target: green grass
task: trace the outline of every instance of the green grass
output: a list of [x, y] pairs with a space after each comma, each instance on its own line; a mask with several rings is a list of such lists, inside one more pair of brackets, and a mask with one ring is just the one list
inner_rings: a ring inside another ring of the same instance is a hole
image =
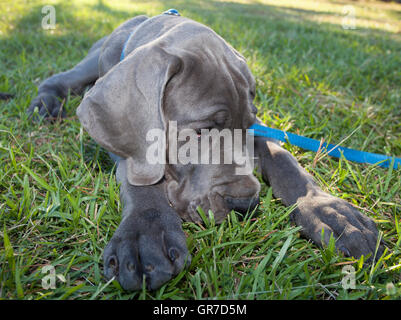
[[[315, 159], [315, 154], [290, 146], [286, 146], [315, 178], [324, 190], [347, 200], [376, 221], [388, 248], [382, 259], [372, 266], [336, 254], [332, 246], [322, 249], [299, 237], [299, 229], [289, 223], [290, 208], [285, 208], [266, 185], [262, 189], [260, 210], [240, 220], [233, 212], [221, 226], [207, 219], [205, 225], [184, 224], [193, 261], [190, 267], [157, 291], [123, 292], [116, 282], [106, 282], [102, 275], [102, 251], [120, 222], [121, 205], [112, 163], [81, 128], [75, 113], [81, 97], [73, 97], [66, 103], [67, 119], [53, 124], [29, 122], [25, 113], [40, 81], [53, 74], [68, 69], [81, 60], [94, 41], [109, 33], [123, 21], [138, 14], [154, 15], [172, 7], [179, 9], [182, 14], [209, 25], [241, 52], [247, 59], [258, 85], [256, 104], [260, 109], [259, 116], [269, 125], [335, 143], [347, 138], [342, 145], [367, 151], [401, 156], [401, 5], [393, 3], [346, 1], [201, 1], [22, 1], [0, 1], [0, 92], [12, 92], [16, 98], [0, 103], [0, 299], [345, 299], [401, 299], [401, 260], [400, 253], [401, 231], [401, 172], [350, 163], [326, 157]], [[53, 3], [57, 14], [57, 25], [54, 31], [41, 30], [41, 7]], [[345, 30], [341, 27], [342, 7], [351, 3], [357, 10], [357, 30]], [[356, 269], [356, 288], [348, 291], [341, 288], [342, 266], [350, 264]], [[43, 267], [51, 264], [58, 276], [55, 289], [42, 289]]]

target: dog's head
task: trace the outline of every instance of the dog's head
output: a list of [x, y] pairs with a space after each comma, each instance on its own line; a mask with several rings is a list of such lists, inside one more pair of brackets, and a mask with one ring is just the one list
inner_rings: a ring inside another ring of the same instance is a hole
[[[139, 47], [96, 82], [95, 86], [86, 94], [77, 112], [83, 126], [96, 141], [108, 150], [126, 159], [127, 182], [134, 185], [148, 185], [164, 183], [167, 198], [184, 220], [200, 221], [196, 206], [201, 206], [206, 213], [209, 208], [214, 212], [216, 221], [220, 222], [231, 209], [242, 211], [253, 208], [257, 202], [260, 186], [251, 169], [238, 175], [239, 166], [243, 169], [243, 164], [239, 165], [235, 153], [237, 140], [232, 140], [234, 151], [230, 161], [223, 157], [227, 154], [227, 143], [219, 138], [207, 146], [200, 141], [205, 138], [202, 129], [215, 129], [220, 133], [224, 131], [229, 137], [227, 141], [243, 134], [240, 139], [241, 151], [245, 150], [246, 135], [245, 130], [256, 121], [256, 109], [253, 103], [255, 82], [244, 58], [213, 31], [197, 23], [189, 22], [180, 25], [153, 41]], [[156, 144], [159, 161], [150, 161], [149, 157]], [[163, 132], [163, 138], [151, 140], [149, 132]], [[220, 156], [219, 164], [214, 162], [216, 151]], [[198, 144], [192, 144], [199, 139]]]

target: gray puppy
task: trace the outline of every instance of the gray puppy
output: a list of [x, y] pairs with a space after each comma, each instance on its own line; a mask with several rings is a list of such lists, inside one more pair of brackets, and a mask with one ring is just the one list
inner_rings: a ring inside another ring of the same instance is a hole
[[[167, 133], [171, 119], [176, 121], [178, 130], [190, 128], [196, 130], [207, 128], [228, 129], [246, 129], [258, 120], [253, 102], [255, 94], [255, 81], [243, 57], [210, 28], [181, 16], [164, 14], [151, 18], [139, 16], [124, 23], [107, 36], [95, 43], [85, 58], [71, 70], [50, 77], [39, 86], [38, 94], [27, 111], [31, 114], [37, 106], [42, 117], [56, 117], [60, 112], [60, 98], [66, 98], [68, 93], [81, 94], [88, 85], [95, 84], [84, 97], [77, 111], [81, 123], [94, 140], [117, 157], [117, 180], [121, 185], [120, 194], [124, 205], [122, 221], [104, 252], [104, 271], [107, 278], [115, 277], [125, 290], [136, 290], [141, 288], [144, 274], [150, 289], [155, 289], [179, 273], [191, 261], [180, 220], [201, 222], [196, 207], [201, 206], [206, 213], [210, 208], [214, 213], [216, 222], [221, 222], [232, 209], [241, 212], [254, 209], [258, 203], [260, 186], [253, 174], [235, 175], [237, 164], [151, 164], [146, 159], [146, 152], [150, 144], [145, 138], [150, 129], [160, 129]], [[348, 256], [357, 257], [374, 253], [379, 233], [374, 222], [345, 201], [323, 192], [291, 154], [280, 147], [277, 142], [264, 138], [255, 138], [255, 151], [263, 180], [271, 186], [275, 196], [288, 206], [298, 204], [290, 217], [302, 229], [301, 234], [321, 246], [321, 233], [324, 228], [324, 243], [328, 242], [331, 234], [336, 238], [336, 248]], [[120, 62], [123, 47], [125, 58]], [[167, 152], [170, 147], [167, 143], [163, 145]], [[381, 245], [377, 256], [383, 252]]]

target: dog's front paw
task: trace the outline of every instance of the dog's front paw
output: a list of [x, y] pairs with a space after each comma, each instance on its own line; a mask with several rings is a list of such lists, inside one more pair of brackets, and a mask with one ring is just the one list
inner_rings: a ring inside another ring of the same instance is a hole
[[[332, 234], [336, 241], [336, 248], [342, 252], [347, 256], [352, 256], [358, 258], [362, 255], [366, 256], [370, 254], [370, 261], [375, 254], [378, 238], [378, 231], [376, 226], [372, 219], [361, 213], [347, 202], [343, 200], [327, 194], [323, 193], [317, 195], [304, 197], [298, 200], [298, 206], [293, 213], [292, 218], [298, 226], [302, 226], [301, 235], [313, 241], [318, 245], [322, 245], [322, 231], [324, 228], [324, 241], [327, 245]], [[382, 255], [383, 251], [383, 246], [381, 243], [376, 254], [376, 259]]]
[[[38, 117], [43, 118], [55, 119], [56, 118], [65, 116], [65, 110], [62, 108], [63, 104], [62, 100], [58, 97], [56, 93], [46, 91], [46, 92], [39, 93], [37, 97], [33, 99], [27, 111], [28, 115], [37, 119]], [[37, 114], [34, 112], [37, 107]]]
[[128, 215], [122, 222], [104, 251], [104, 272], [107, 279], [111, 279], [114, 276], [125, 290], [134, 291], [142, 288], [143, 278], [145, 276], [147, 288], [151, 290], [156, 289], [179, 273], [185, 266], [189, 266], [190, 262], [190, 256], [187, 249], [185, 235], [182, 230], [179, 219], [164, 219], [163, 213], [153, 210], [148, 210], [140, 214]]

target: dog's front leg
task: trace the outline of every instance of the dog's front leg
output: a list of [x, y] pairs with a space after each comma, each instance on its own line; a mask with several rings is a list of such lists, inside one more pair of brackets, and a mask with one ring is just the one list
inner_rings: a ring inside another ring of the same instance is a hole
[[[301, 234], [305, 237], [312, 240], [318, 245], [322, 244], [322, 232], [324, 228], [324, 242], [327, 244], [332, 234], [336, 241], [336, 248], [348, 256], [360, 257], [362, 255], [374, 254], [378, 237], [378, 231], [374, 222], [369, 218], [361, 213], [347, 202], [341, 199], [328, 194], [321, 190], [310, 175], [299, 165], [297, 161], [290, 153], [279, 146], [275, 141], [260, 137], [255, 137], [255, 150], [258, 157], [263, 179], [267, 183], [271, 185], [275, 197], [280, 198], [284, 204], [288, 206], [298, 204], [291, 217], [297, 225], [302, 227]], [[377, 257], [382, 254], [383, 249], [381, 245], [377, 253]]]
[[146, 186], [134, 186], [129, 184], [126, 178], [125, 167], [125, 161], [121, 160], [118, 164], [117, 173], [117, 180], [121, 185], [120, 193], [124, 208], [122, 221], [106, 248], [103, 255], [105, 276], [109, 279], [114, 276], [125, 290], [137, 290], [142, 288], [143, 278], [146, 277], [146, 284], [148, 289], [152, 290], [156, 289], [176, 275], [186, 266], [190, 265], [190, 257], [186, 244], [186, 238], [181, 226], [181, 221], [179, 216], [167, 203], [162, 185]]
[[101, 51], [101, 46], [108, 37], [104, 37], [96, 42], [89, 51], [87, 56], [73, 68], [67, 71], [56, 74], [46, 79], [40, 84], [36, 98], [32, 100], [27, 112], [31, 117], [34, 113], [36, 107], [38, 110], [38, 116], [46, 118], [55, 118], [59, 116], [65, 117], [62, 100], [66, 98], [70, 92], [78, 95], [82, 93], [88, 85], [92, 84], [98, 79], [99, 75], [98, 64]]

